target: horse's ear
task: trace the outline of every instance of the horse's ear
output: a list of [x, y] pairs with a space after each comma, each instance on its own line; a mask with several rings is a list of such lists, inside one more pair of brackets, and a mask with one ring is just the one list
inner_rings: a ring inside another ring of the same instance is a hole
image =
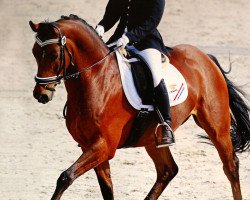
[[39, 24], [35, 24], [31, 21], [29, 21], [29, 24], [31, 28], [34, 32], [38, 32], [39, 26]]

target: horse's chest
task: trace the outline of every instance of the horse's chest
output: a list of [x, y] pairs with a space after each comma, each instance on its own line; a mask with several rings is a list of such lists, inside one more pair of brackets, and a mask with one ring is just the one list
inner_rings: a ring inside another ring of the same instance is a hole
[[90, 120], [80, 113], [78, 113], [78, 115], [71, 116], [67, 118], [66, 119], [66, 123], [68, 130], [76, 142], [79, 144], [86, 145], [84, 144], [89, 142], [87, 141], [90, 141], [92, 136], [95, 129], [93, 125], [92, 120]]
[[78, 116], [74, 116], [74, 117], [72, 116], [68, 117], [67, 115], [66, 121], [66, 125], [69, 132], [71, 134], [75, 141], [79, 143], [80, 141], [80, 131], [79, 124], [80, 120]]

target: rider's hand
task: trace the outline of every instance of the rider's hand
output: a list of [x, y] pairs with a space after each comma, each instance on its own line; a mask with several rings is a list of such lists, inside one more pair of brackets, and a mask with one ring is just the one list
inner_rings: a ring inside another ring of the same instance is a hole
[[99, 25], [97, 25], [95, 29], [97, 33], [100, 37], [103, 37], [105, 31], [103, 26]]
[[121, 47], [120, 46], [124, 48], [129, 42], [129, 39], [124, 33], [121, 38], [117, 40], [116, 45], [117, 47]]

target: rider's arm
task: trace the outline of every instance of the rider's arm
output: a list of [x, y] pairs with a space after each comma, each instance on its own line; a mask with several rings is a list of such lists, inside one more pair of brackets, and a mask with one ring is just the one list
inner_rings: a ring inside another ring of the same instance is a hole
[[128, 40], [132, 43], [140, 41], [142, 39], [152, 32], [153, 30], [157, 28], [157, 27], [160, 22], [163, 15], [165, 4], [165, 0], [153, 0], [154, 2], [154, 4], [150, 12], [149, 14], [148, 12], [148, 18], [141, 24], [135, 28], [130, 31], [126, 33], [126, 36], [130, 39]]
[[121, 14], [121, 5], [120, 0], [109, 0], [108, 4], [107, 5], [105, 13], [103, 19], [100, 21], [98, 25], [100, 25], [104, 27], [105, 32], [112, 28], [115, 24], [120, 18]]

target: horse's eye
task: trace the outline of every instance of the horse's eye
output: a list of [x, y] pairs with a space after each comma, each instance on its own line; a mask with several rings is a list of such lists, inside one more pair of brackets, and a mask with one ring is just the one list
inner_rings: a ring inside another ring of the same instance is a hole
[[49, 55], [49, 60], [50, 58], [53, 62], [54, 61], [58, 58], [58, 53], [54, 52], [50, 54]]

